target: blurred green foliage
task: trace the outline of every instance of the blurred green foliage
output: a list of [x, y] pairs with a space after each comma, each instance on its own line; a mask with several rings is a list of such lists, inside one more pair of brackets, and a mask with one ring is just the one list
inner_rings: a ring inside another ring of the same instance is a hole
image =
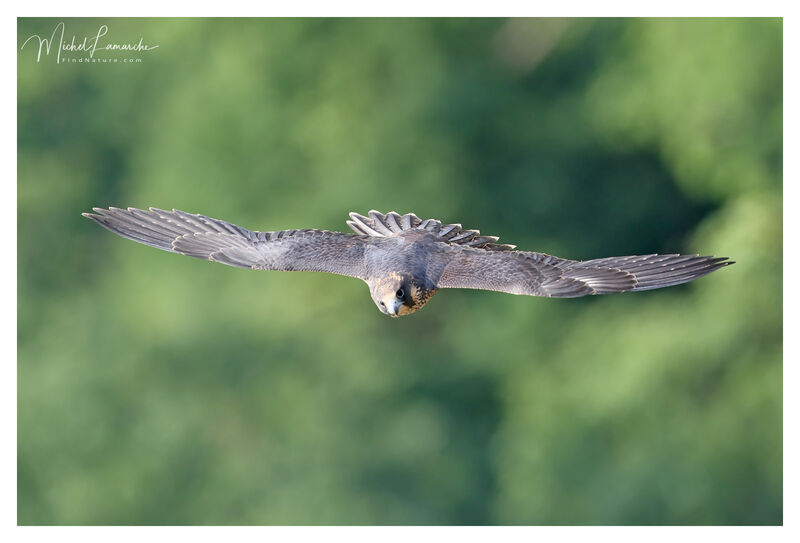
[[[95, 35], [100, 24], [109, 25], [108, 40], [159, 44], [137, 64], [58, 64], [26, 47], [18, 53], [18, 320], [18, 521], [23, 524], [772, 524], [782, 523], [782, 22], [774, 19], [582, 19], [296, 20], [66, 19], [66, 36]], [[379, 314], [362, 282], [321, 274], [256, 273], [180, 257], [119, 239], [79, 216], [93, 206], [184, 208], [261, 230], [307, 227], [343, 230], [348, 211], [394, 210], [461, 223], [523, 248], [573, 258], [676, 251], [731, 256], [738, 264], [688, 286], [632, 295], [554, 301], [475, 291], [443, 291], [419, 314], [394, 321]], [[21, 19], [18, 42], [33, 34], [49, 35], [59, 20]]]

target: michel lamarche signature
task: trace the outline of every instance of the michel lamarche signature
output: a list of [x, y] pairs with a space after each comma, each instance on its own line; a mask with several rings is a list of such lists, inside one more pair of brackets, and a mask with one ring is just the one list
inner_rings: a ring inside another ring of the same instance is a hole
[[159, 47], [158, 45], [146, 45], [141, 37], [138, 43], [101, 43], [101, 39], [107, 35], [109, 29], [107, 25], [101, 25], [95, 36], [86, 36], [79, 42], [74, 34], [70, 42], [65, 42], [65, 22], [59, 22], [49, 38], [44, 38], [36, 34], [30, 35], [21, 46], [20, 50], [24, 49], [31, 42], [34, 47], [38, 46], [37, 57], [37, 62], [41, 61], [43, 50], [48, 57], [51, 52], [51, 46], [57, 44], [56, 60], [57, 64], [62, 62], [61, 52], [85, 52], [92, 60], [97, 51], [120, 51], [137, 52], [150, 51]]

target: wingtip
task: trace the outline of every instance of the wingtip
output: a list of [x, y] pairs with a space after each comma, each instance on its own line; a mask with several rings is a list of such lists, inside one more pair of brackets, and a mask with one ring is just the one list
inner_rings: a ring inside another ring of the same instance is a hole
[[93, 207], [92, 210], [94, 212], [85, 212], [81, 213], [82, 216], [96, 221], [102, 219], [108, 215], [109, 211], [108, 209], [96, 207]]
[[718, 267], [728, 266], [737, 263], [734, 261], [730, 260], [730, 257], [725, 257], [710, 256], [702, 258], [707, 258], [709, 262]]

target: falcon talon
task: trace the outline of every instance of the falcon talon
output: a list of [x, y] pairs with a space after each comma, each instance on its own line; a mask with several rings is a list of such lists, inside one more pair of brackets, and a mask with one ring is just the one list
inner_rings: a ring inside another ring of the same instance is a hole
[[686, 283], [734, 263], [727, 258], [678, 254], [614, 257], [581, 261], [569, 260], [541, 253], [514, 250], [517, 246], [498, 243], [498, 237], [481, 235], [478, 230], [464, 229], [459, 223], [445, 224], [435, 219], [420, 220], [413, 212], [401, 215], [393, 211], [385, 214], [372, 210], [365, 216], [352, 212], [347, 223], [355, 233], [351, 234], [311, 229], [266, 232], [252, 231], [224, 221], [182, 211], [110, 207], [81, 214], [122, 237], [163, 250], [233, 266], [260, 270], [325, 272], [358, 278], [367, 283], [374, 303], [382, 313], [392, 317], [404, 316], [419, 310], [441, 288], [460, 288], [490, 290], [521, 295], [565, 298], [656, 289]]

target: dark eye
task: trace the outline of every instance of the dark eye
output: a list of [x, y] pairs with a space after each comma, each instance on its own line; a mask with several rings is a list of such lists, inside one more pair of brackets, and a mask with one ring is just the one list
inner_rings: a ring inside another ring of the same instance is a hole
[[382, 301], [380, 301], [379, 304], [381, 307], [385, 307], [385, 303]]
[[396, 293], [397, 298], [402, 299], [404, 295], [404, 291], [401, 287], [401, 289], [398, 289]]

